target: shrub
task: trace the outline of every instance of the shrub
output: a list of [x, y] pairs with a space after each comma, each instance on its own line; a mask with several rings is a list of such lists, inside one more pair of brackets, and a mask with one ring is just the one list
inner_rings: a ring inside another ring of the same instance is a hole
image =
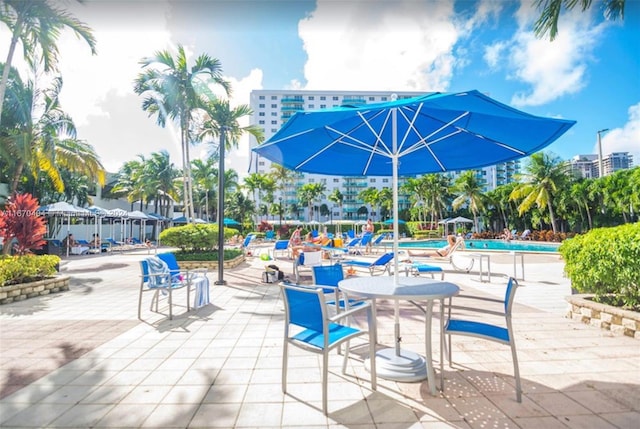
[[10, 242], [15, 238], [14, 252], [19, 255], [23, 255], [31, 252], [31, 249], [40, 249], [46, 242], [43, 238], [46, 231], [45, 223], [42, 216], [35, 213], [39, 206], [38, 201], [30, 194], [20, 194], [16, 193], [8, 199], [4, 211], [0, 212], [0, 234], [6, 241]]
[[560, 246], [559, 251], [565, 260], [565, 272], [571, 280], [573, 288], [582, 293], [595, 293], [594, 299], [599, 302], [609, 302], [611, 297], [622, 302], [624, 306], [640, 310], [640, 223], [634, 223], [611, 228], [604, 228], [594, 229], [585, 234], [566, 240]]
[[57, 271], [57, 267], [60, 261], [60, 257], [53, 255], [44, 255], [40, 256], [32, 255], [25, 255], [23, 256], [8, 256], [0, 257], [0, 286], [10, 285], [34, 281], [53, 276]]
[[[175, 253], [176, 261], [211, 261], [218, 262], [218, 251], [187, 252], [180, 251]], [[233, 259], [243, 253], [243, 251], [238, 249], [224, 249], [224, 260], [228, 260]]]
[[[194, 251], [199, 251], [210, 250], [218, 247], [218, 227], [214, 224], [190, 224], [182, 226], [172, 227], [165, 230], [160, 233], [160, 241], [164, 244], [170, 246], [177, 247], [183, 251], [189, 250]], [[224, 232], [225, 241], [237, 233], [237, 230], [225, 227]]]

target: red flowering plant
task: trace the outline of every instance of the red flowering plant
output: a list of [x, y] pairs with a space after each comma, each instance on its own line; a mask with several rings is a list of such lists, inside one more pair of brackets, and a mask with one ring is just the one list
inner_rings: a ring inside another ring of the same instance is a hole
[[22, 194], [16, 193], [8, 199], [5, 205], [5, 209], [0, 213], [0, 235], [4, 238], [5, 242], [12, 242], [15, 238], [16, 242], [13, 249], [16, 255], [23, 255], [31, 253], [31, 249], [39, 249], [47, 242], [42, 238], [46, 232], [46, 227], [43, 217], [36, 212], [39, 206], [38, 200], [30, 194], [26, 193]]

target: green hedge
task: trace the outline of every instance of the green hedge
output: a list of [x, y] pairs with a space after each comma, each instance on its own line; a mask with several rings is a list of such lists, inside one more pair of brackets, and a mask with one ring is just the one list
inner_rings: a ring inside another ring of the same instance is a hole
[[[197, 252], [179, 251], [174, 253], [177, 261], [211, 261], [218, 262], [218, 251], [207, 251]], [[235, 258], [243, 253], [243, 251], [238, 249], [224, 249], [224, 260], [230, 260]]]
[[[160, 233], [160, 241], [165, 245], [177, 247], [184, 251], [188, 250], [193, 251], [199, 251], [210, 250], [218, 247], [218, 227], [214, 224], [189, 224], [182, 226], [172, 227], [165, 230]], [[224, 228], [224, 238], [227, 240], [237, 234], [238, 230], [230, 228]]]
[[640, 309], [640, 223], [634, 223], [611, 228], [598, 228], [564, 241], [558, 249], [565, 261], [565, 272], [571, 280], [573, 288], [581, 293], [593, 293], [597, 302], [619, 303], [633, 309]]
[[21, 256], [0, 256], [0, 286], [10, 285], [24, 283], [34, 281], [53, 276], [57, 271], [57, 267], [60, 262], [60, 257], [53, 255], [25, 255]]

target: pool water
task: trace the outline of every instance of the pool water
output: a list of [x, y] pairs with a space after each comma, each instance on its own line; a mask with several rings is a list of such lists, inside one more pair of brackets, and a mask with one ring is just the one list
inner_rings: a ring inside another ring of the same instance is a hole
[[[492, 240], [483, 240], [465, 239], [466, 250], [472, 250], [476, 249], [481, 250], [509, 251], [530, 252], [558, 252], [559, 243], [546, 243], [518, 241]], [[404, 242], [399, 243], [399, 248], [413, 248], [438, 249], [447, 245], [446, 240], [431, 240]]]

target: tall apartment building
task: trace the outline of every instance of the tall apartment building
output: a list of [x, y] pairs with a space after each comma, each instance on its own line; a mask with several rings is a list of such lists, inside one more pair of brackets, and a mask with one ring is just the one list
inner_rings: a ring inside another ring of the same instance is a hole
[[[576, 155], [569, 161], [571, 169], [583, 178], [597, 178], [602, 176], [599, 173], [599, 160], [597, 155], [591, 154], [585, 155]], [[629, 169], [633, 167], [633, 156], [627, 152], [614, 152], [603, 157], [603, 166], [604, 176], [611, 174], [616, 171], [624, 169]]]
[[[423, 95], [425, 92], [379, 91], [316, 91], [294, 90], [255, 90], [251, 92], [250, 105], [253, 111], [251, 123], [263, 129], [265, 139], [268, 139], [276, 133], [284, 123], [298, 111], [331, 108], [343, 105], [357, 105], [390, 101], [393, 93], [400, 99]], [[323, 183], [326, 188], [326, 196], [318, 205], [325, 204], [330, 208], [333, 219], [356, 219], [365, 217], [357, 214], [366, 205], [358, 197], [360, 192], [370, 187], [379, 189], [391, 186], [391, 177], [367, 176], [350, 177], [297, 173], [293, 184], [275, 199], [287, 207], [298, 203], [296, 190], [307, 183]], [[520, 161], [517, 160], [477, 170], [478, 179], [483, 183], [486, 191], [493, 189], [498, 186], [514, 181], [514, 177], [520, 170]], [[249, 173], [271, 173], [271, 162], [253, 153]], [[342, 214], [339, 208], [326, 199], [335, 189], [339, 189], [344, 196]], [[409, 199], [405, 196], [400, 195], [399, 210], [408, 209]], [[366, 216], [378, 220], [377, 207], [367, 207], [368, 212]], [[250, 149], [258, 145], [254, 138], [250, 136]], [[455, 178], [461, 172], [449, 172], [450, 177]], [[306, 219], [308, 213], [304, 210], [299, 213]], [[323, 222], [328, 219], [315, 219]]]

